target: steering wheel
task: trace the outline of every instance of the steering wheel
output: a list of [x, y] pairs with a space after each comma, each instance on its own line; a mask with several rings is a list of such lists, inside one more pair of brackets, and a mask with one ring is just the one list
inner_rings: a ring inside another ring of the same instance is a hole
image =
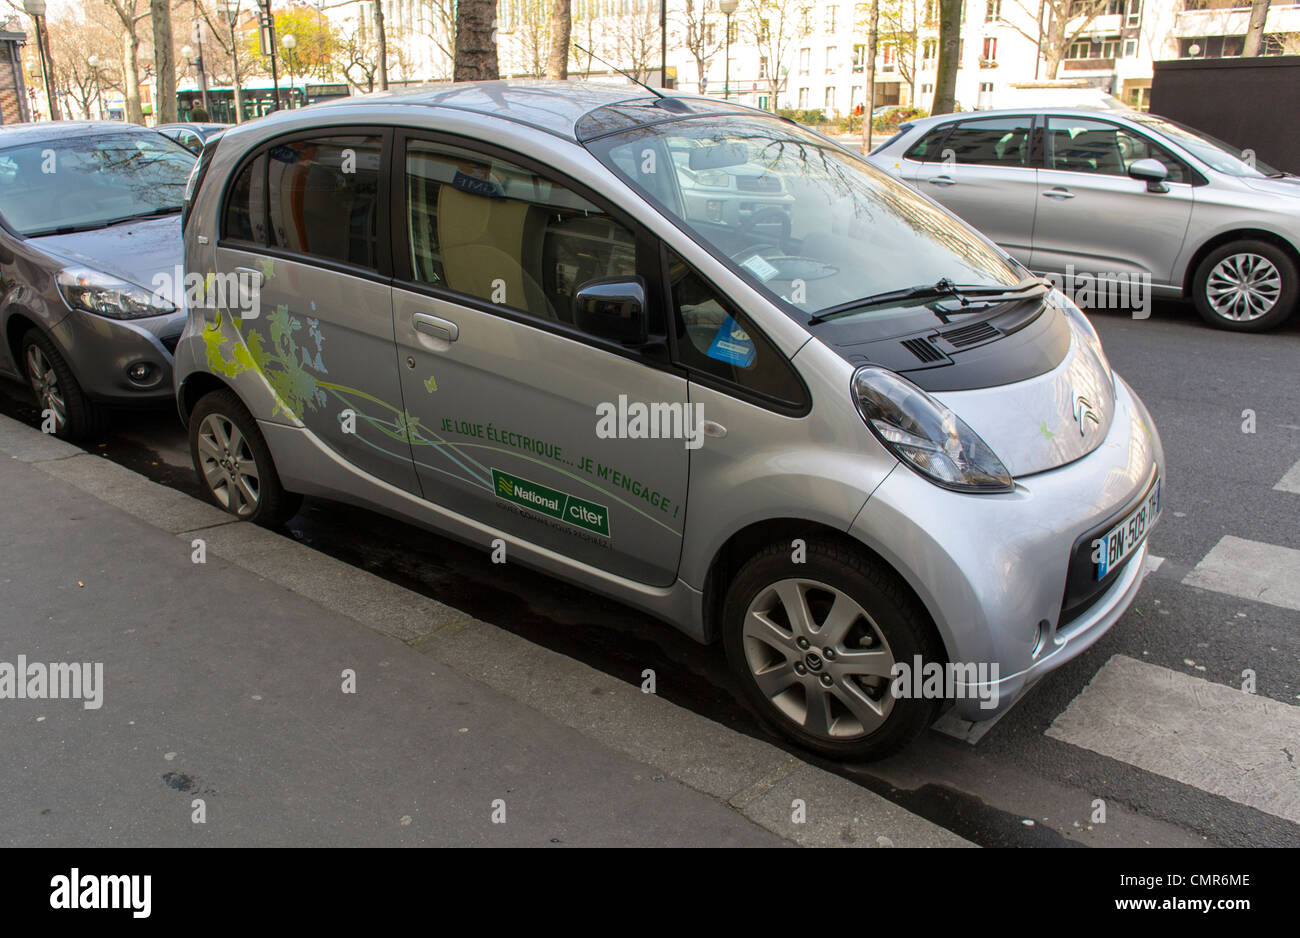
[[776, 207], [768, 207], [757, 211], [741, 221], [740, 228], [741, 232], [751, 236], [766, 235], [768, 230], [774, 226], [778, 229], [776, 233], [776, 241], [782, 251], [788, 253], [792, 229], [791, 219], [788, 213]]

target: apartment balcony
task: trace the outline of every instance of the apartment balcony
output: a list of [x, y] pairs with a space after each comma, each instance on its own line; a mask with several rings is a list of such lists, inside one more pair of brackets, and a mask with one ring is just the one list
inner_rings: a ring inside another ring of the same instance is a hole
[[1116, 64], [1116, 58], [1090, 58], [1086, 59], [1067, 59], [1062, 62], [1063, 69], [1067, 71], [1097, 71], [1110, 72], [1114, 71]]
[[[1247, 5], [1231, 9], [1183, 10], [1177, 13], [1173, 33], [1175, 37], [1229, 36], [1245, 35], [1248, 27], [1251, 7]], [[1265, 25], [1265, 34], [1300, 32], [1300, 4], [1276, 5], [1270, 6]]]

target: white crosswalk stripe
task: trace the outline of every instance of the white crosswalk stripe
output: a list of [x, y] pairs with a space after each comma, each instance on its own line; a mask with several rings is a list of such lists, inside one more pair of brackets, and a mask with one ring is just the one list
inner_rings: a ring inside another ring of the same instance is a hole
[[1048, 736], [1300, 824], [1300, 784], [1295, 759], [1300, 756], [1300, 708], [1128, 657], [1115, 654], [1047, 730]]
[[1296, 462], [1273, 488], [1276, 490], [1300, 494], [1300, 461]]
[[1183, 580], [1185, 584], [1289, 609], [1300, 611], [1300, 550], [1267, 544], [1228, 535], [1223, 537]]

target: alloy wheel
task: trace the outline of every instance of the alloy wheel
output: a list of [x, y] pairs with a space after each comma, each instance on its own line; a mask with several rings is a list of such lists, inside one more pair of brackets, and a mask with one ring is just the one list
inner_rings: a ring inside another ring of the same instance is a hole
[[1282, 277], [1275, 265], [1265, 257], [1252, 253], [1239, 253], [1223, 258], [1209, 273], [1205, 287], [1206, 299], [1216, 314], [1226, 319], [1239, 322], [1254, 321], [1269, 313], [1276, 305], [1282, 289]]
[[200, 467], [207, 484], [220, 505], [240, 517], [249, 517], [255, 512], [260, 501], [261, 489], [259, 473], [255, 458], [246, 438], [230, 419], [218, 413], [210, 413], [203, 418], [197, 434]]
[[67, 423], [67, 406], [53, 366], [37, 344], [29, 344], [26, 350], [26, 365], [30, 383], [38, 401], [38, 405], [43, 411], [48, 410], [54, 414], [57, 429], [62, 429]]
[[869, 735], [886, 723], [895, 703], [889, 687], [895, 658], [878, 626], [855, 599], [830, 585], [809, 579], [784, 579], [757, 593], [746, 613], [742, 631], [744, 656], [755, 684], [775, 708], [806, 733], [825, 740], [846, 741]]

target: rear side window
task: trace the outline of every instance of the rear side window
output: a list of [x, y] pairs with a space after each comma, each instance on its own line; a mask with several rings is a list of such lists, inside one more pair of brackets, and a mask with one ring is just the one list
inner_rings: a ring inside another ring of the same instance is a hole
[[370, 268], [377, 267], [379, 196], [379, 171], [383, 139], [377, 135], [355, 135], [293, 141], [271, 146], [265, 156], [269, 246], [295, 253]]
[[1029, 144], [1031, 121], [1027, 116], [965, 121], [956, 125], [943, 144], [943, 151], [952, 151], [952, 158], [955, 163], [1000, 166], [1029, 166]]
[[800, 407], [805, 401], [804, 388], [793, 367], [777, 349], [686, 262], [670, 250], [667, 254], [677, 334], [677, 357], [683, 365], [788, 407]]
[[907, 158], [923, 162], [936, 162], [942, 160], [942, 142], [952, 128], [953, 124], [944, 124], [928, 132], [905, 154]]
[[265, 246], [267, 241], [263, 198], [266, 174], [266, 159], [264, 153], [246, 164], [231, 186], [228, 196], [223, 224], [223, 238], [250, 242]]

